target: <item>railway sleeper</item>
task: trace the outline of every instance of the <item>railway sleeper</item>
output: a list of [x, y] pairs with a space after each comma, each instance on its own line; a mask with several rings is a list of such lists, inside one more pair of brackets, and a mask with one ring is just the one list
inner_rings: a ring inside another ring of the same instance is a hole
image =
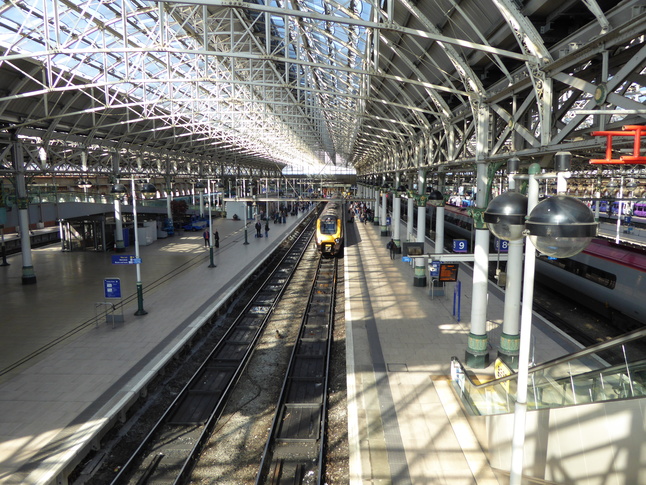
[[320, 405], [302, 404], [285, 404], [280, 421], [280, 425], [277, 435], [277, 441], [281, 442], [300, 441], [317, 441], [320, 436], [321, 415], [322, 410]]
[[214, 391], [191, 390], [186, 395], [178, 407], [169, 418], [168, 423], [174, 425], [190, 426], [191, 425], [201, 425], [208, 421], [216, 408], [223, 394], [222, 390]]

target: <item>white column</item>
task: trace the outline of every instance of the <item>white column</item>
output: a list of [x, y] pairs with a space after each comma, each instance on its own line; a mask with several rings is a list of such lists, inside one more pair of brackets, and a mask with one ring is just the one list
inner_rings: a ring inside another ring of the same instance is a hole
[[118, 197], [114, 197], [114, 202], [115, 229], [115, 247], [116, 252], [123, 252], [125, 249], [125, 245], [123, 237], [123, 223], [121, 211], [121, 202]]
[[436, 207], [436, 221], [435, 238], [435, 242], [434, 253], [443, 253], [444, 241], [444, 205]]
[[388, 236], [387, 215], [387, 194], [386, 190], [382, 194], [381, 207], [380, 224], [381, 236], [384, 237]]
[[400, 233], [401, 206], [401, 199], [398, 194], [395, 194], [395, 197], [393, 201], [393, 212], [392, 216], [393, 232], [393, 239], [396, 246], [396, 252], [399, 253], [401, 248]]
[[380, 207], [380, 201], [379, 199], [380, 191], [378, 187], [375, 187], [374, 190], [375, 208], [374, 206], [374, 219], [373, 224], [375, 225], [379, 225]]
[[[526, 253], [524, 261], [524, 277], [522, 294], [521, 327], [520, 331], [521, 337], [520, 342], [518, 366], [517, 397], [514, 412], [514, 423], [512, 439], [512, 451], [510, 475], [510, 485], [520, 485], [522, 480], [523, 463], [524, 457], [525, 423], [527, 404], [527, 395], [532, 319], [532, 305], [534, 289], [535, 257], [536, 250], [530, 239], [526, 237]], [[536, 168], [530, 167], [530, 173], [528, 189], [528, 207], [527, 212], [529, 215], [538, 202], [538, 183], [532, 174], [538, 173], [539, 167], [535, 163]]]
[[[425, 258], [421, 258], [415, 258], [414, 275], [413, 285], [419, 287], [426, 287], [426, 273]], [[417, 208], [417, 242], [425, 243], [425, 230], [426, 208], [424, 204], [423, 204]], [[424, 248], [421, 252], [425, 253]]]
[[16, 134], [12, 133], [11, 137], [12, 141], [12, 162], [14, 167], [15, 173], [16, 192], [18, 209], [18, 219], [20, 230], [22, 265], [22, 284], [35, 284], [37, 280], [33, 266], [31, 250], [30, 232], [29, 225], [29, 201], [25, 179], [25, 169], [22, 146]]
[[[471, 330], [468, 336], [468, 341], [465, 359], [467, 366], [478, 368], [485, 368], [489, 365], [488, 340], [486, 329], [487, 317], [488, 263], [490, 233], [486, 227], [478, 227], [479, 223], [484, 226], [482, 218], [478, 219], [474, 215], [474, 227], [475, 233], [472, 296], [471, 321]], [[477, 182], [476, 205], [480, 210], [487, 207], [487, 165], [485, 161], [488, 151], [489, 111], [485, 106], [480, 106], [478, 112], [476, 155], [476, 169]]]
[[408, 216], [407, 225], [407, 241], [413, 241], [414, 221], [415, 214], [414, 213], [414, 199], [410, 196], [407, 201], [407, 212]]

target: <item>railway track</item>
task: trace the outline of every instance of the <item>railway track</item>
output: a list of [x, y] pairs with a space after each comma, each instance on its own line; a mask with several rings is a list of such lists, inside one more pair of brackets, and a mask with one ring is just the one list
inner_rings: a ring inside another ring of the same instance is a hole
[[146, 484], [179, 484], [187, 481], [199, 455], [217, 422], [227, 400], [250, 359], [260, 335], [309, 244], [313, 233], [313, 224], [309, 224], [299, 236], [271, 274], [266, 279], [201, 366], [154, 426], [111, 483], [115, 485], [127, 483]]
[[324, 452], [327, 397], [335, 303], [338, 260], [321, 257], [309, 297], [307, 307], [302, 319], [299, 335], [293, 350], [267, 443], [262, 457], [256, 485], [301, 484], [323, 484], [324, 470]]

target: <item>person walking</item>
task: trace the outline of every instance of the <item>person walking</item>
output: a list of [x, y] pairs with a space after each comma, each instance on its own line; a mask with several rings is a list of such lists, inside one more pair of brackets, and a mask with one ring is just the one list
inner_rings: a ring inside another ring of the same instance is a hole
[[209, 246], [210, 238], [210, 234], [208, 228], [206, 228], [203, 234], [204, 241], [204, 245], [207, 249]]
[[217, 228], [214, 233], [214, 246], [215, 248], [219, 248], [219, 234], [217, 230]]
[[395, 250], [396, 246], [392, 237], [387, 245], [388, 250], [389, 249], [391, 261], [393, 259], [395, 259]]
[[265, 223], [265, 228], [264, 226], [265, 232], [265, 237], [268, 237], [268, 233], [270, 229], [270, 227], [268, 223], [268, 219]]

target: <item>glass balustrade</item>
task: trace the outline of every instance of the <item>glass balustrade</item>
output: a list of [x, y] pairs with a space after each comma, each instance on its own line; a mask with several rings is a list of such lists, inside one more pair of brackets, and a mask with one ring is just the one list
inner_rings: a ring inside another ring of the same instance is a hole
[[[620, 399], [638, 398], [646, 396], [646, 329], [640, 329], [617, 338], [592, 346], [576, 353], [530, 368], [528, 384], [528, 410], [558, 407]], [[459, 360], [455, 356], [452, 360], [452, 379], [455, 387], [473, 413], [479, 415], [501, 414], [513, 412], [517, 388], [517, 378], [515, 374], [485, 383], [475, 383]]]

